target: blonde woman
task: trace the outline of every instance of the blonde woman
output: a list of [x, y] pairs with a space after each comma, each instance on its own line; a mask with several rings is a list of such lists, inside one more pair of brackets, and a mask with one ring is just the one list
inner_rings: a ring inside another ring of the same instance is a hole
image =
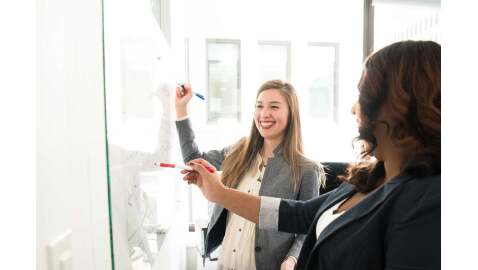
[[[224, 185], [252, 195], [267, 196], [298, 200], [307, 200], [317, 196], [320, 179], [323, 175], [319, 166], [304, 156], [303, 151], [298, 100], [295, 90], [291, 84], [278, 80], [264, 82], [257, 92], [255, 110], [250, 134], [233, 145], [220, 150], [201, 152], [195, 142], [192, 127], [187, 115], [187, 105], [193, 95], [190, 85], [185, 85], [183, 89], [177, 88], [175, 102], [177, 117], [176, 125], [179, 136], [184, 162], [199, 158], [205, 159], [218, 170], [222, 170], [221, 180]], [[217, 269], [255, 270], [276, 269], [294, 269], [305, 236], [288, 233], [261, 230], [253, 223], [231, 212], [219, 205], [215, 205], [209, 224], [206, 239], [206, 254], [210, 254], [222, 243]]]

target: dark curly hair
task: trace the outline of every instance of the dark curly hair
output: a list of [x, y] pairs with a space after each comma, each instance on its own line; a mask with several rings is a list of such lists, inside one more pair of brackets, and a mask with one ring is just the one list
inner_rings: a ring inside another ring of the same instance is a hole
[[[384, 163], [372, 158], [372, 154], [378, 144], [372, 130], [378, 123], [385, 124], [393, 141], [408, 153], [407, 160], [400, 170], [416, 177], [441, 173], [441, 46], [433, 41], [402, 41], [390, 45], [374, 53], [366, 59], [362, 75], [358, 85], [359, 92], [358, 109], [358, 116], [361, 123], [359, 130], [359, 136], [353, 141], [361, 141], [363, 146], [359, 162], [348, 167], [342, 179], [355, 185], [358, 191], [367, 193], [380, 185], [385, 174]], [[377, 120], [377, 114], [384, 105], [396, 124], [392, 127], [387, 123]]]

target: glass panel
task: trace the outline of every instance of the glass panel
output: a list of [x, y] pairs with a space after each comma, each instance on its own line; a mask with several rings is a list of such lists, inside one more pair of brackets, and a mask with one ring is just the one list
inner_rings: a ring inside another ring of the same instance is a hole
[[288, 44], [274, 44], [270, 43], [259, 43], [259, 58], [258, 60], [260, 77], [261, 83], [269, 80], [276, 79], [280, 79], [288, 81], [290, 80], [289, 67], [289, 54], [290, 48]]
[[389, 44], [402, 40], [432, 40], [438, 42], [440, 41], [440, 5], [420, 5], [393, 3], [374, 4], [374, 50], [377, 50]]
[[105, 87], [107, 126], [109, 184], [113, 255], [115, 269], [168, 269], [168, 260], [179, 259], [163, 254], [161, 247], [177, 217], [179, 192], [179, 173], [174, 170], [159, 170], [156, 162], [171, 162], [173, 149], [171, 138], [174, 125], [173, 102], [174, 77], [170, 70], [174, 67], [169, 59], [171, 54], [170, 49], [160, 29], [158, 21], [160, 17], [153, 14], [159, 11], [159, 1], [104, 0], [104, 27]]
[[208, 122], [216, 122], [219, 120], [231, 120], [240, 121], [240, 46], [239, 42], [208, 41], [207, 48], [208, 83], [209, 94], [208, 109]]

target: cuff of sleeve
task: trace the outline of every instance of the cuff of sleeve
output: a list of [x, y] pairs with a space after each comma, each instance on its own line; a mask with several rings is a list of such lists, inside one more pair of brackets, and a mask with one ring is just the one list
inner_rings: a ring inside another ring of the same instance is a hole
[[287, 256], [286, 260], [287, 259], [289, 258], [293, 260], [296, 265], [297, 263], [297, 258], [293, 256]]
[[281, 200], [280, 198], [269, 197], [265, 196], [261, 196], [261, 200], [259, 216], [259, 229], [273, 230], [278, 231], [279, 207]]
[[179, 122], [187, 119], [190, 117], [187, 115], [176, 119], [176, 122]]

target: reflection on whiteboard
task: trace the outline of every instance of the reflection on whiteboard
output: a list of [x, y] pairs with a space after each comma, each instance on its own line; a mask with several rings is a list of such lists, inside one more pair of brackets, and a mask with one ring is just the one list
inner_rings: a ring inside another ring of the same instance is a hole
[[159, 225], [156, 198], [146, 193], [141, 186], [142, 173], [158, 170], [154, 163], [158, 161], [168, 162], [171, 158], [173, 120], [172, 116], [175, 79], [169, 70], [173, 70], [170, 49], [157, 23], [149, 0], [105, 0], [104, 19], [105, 53], [105, 79], [109, 160], [113, 246], [116, 269], [132, 269], [132, 261], [140, 259], [152, 265], [155, 251], [148, 240], [148, 232]]
[[[109, 143], [110, 181], [113, 233], [115, 260], [115, 264], [120, 265], [119, 269], [131, 269], [131, 261], [137, 259], [141, 258], [146, 262], [153, 264], [152, 250], [147, 241], [147, 229], [155, 226], [159, 226], [157, 216], [156, 202], [155, 198], [151, 198], [145, 193], [141, 187], [141, 173], [154, 171], [159, 169], [154, 162], [161, 161], [170, 161], [172, 143], [171, 142], [172, 129], [171, 106], [169, 103], [169, 91], [162, 91], [158, 90], [163, 98], [162, 100], [163, 116], [160, 121], [155, 122], [160, 125], [156, 136], [157, 142], [153, 152], [149, 152], [134, 150], [129, 150], [116, 144]], [[164, 89], [170, 88], [166, 86]]]

